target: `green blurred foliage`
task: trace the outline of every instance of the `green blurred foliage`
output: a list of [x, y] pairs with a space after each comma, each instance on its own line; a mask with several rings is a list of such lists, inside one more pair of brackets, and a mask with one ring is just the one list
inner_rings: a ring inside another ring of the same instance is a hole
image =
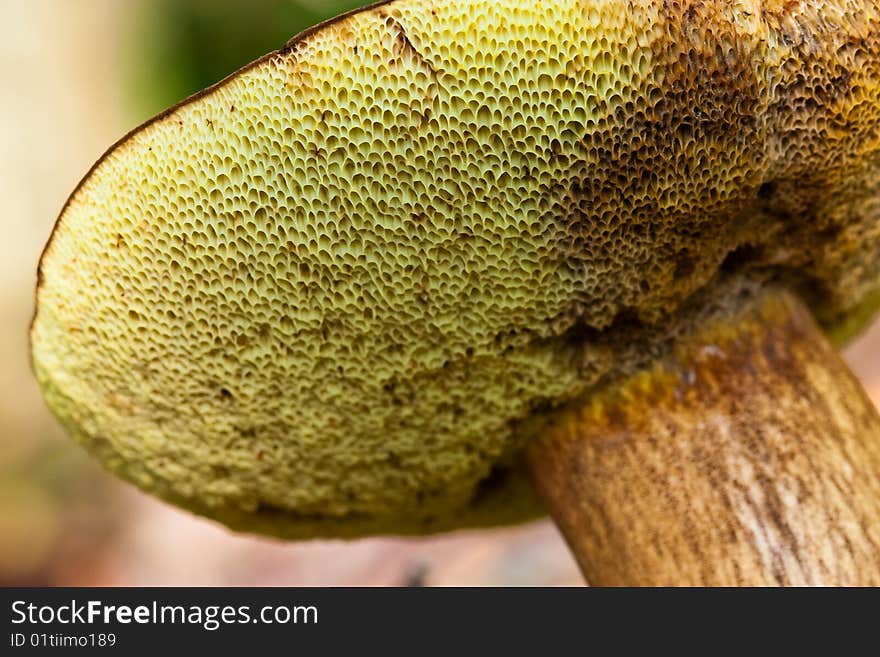
[[216, 82], [250, 62], [271, 51], [279, 48], [291, 38], [308, 27], [344, 12], [371, 3], [363, 0], [148, 0], [137, 17], [132, 39], [129, 43], [131, 66], [129, 98], [134, 112], [144, 119]]

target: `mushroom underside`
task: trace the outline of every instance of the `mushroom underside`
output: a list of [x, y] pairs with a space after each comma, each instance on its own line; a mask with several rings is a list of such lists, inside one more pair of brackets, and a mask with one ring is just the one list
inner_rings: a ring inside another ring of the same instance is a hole
[[846, 2], [823, 2], [796, 10], [759, 3], [748, 16], [722, 2], [662, 6], [656, 2], [397, 1], [346, 17], [306, 35], [131, 133], [101, 159], [68, 201], [41, 261], [32, 343], [34, 368], [50, 407], [72, 434], [116, 474], [161, 497], [240, 529], [288, 537], [415, 533], [515, 522], [543, 513], [524, 472], [522, 423], [662, 360], [706, 318], [729, 316], [738, 299], [778, 285], [803, 298], [825, 329], [843, 339], [862, 327], [880, 303], [880, 56], [875, 17]]

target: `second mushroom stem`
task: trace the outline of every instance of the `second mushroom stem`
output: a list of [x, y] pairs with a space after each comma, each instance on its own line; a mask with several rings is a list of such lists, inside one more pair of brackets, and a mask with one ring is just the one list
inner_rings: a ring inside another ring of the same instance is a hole
[[622, 382], [619, 386], [555, 413], [530, 446], [528, 459], [537, 488], [575, 554], [589, 584], [600, 585], [880, 585], [880, 417], [853, 375], [828, 343], [801, 302], [784, 291], [770, 290], [763, 297], [745, 302], [728, 318], [708, 323], [677, 345], [667, 360]]

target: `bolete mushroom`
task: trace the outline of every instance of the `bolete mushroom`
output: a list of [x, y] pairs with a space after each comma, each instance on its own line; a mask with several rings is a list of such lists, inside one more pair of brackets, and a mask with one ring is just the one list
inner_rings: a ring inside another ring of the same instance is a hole
[[549, 511], [567, 538], [590, 582], [600, 584], [880, 584], [880, 418], [824, 335], [840, 342], [864, 325], [880, 302], [880, 11], [876, 0], [670, 0], [396, 0], [331, 20], [136, 129], [103, 156], [67, 201], [41, 261], [32, 338], [33, 366], [49, 406], [73, 436], [115, 473], [157, 496], [238, 529], [290, 538], [422, 533], [523, 521]]

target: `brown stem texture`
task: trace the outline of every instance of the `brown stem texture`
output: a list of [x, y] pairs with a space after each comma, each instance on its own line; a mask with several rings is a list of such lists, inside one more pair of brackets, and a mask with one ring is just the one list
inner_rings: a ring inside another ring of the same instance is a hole
[[589, 583], [603, 585], [880, 585], [880, 419], [877, 410], [799, 300], [784, 292], [772, 291], [745, 303], [726, 318], [709, 321], [687, 338], [682, 338], [665, 361], [552, 414], [529, 447], [528, 458], [537, 488], [571, 547]]

